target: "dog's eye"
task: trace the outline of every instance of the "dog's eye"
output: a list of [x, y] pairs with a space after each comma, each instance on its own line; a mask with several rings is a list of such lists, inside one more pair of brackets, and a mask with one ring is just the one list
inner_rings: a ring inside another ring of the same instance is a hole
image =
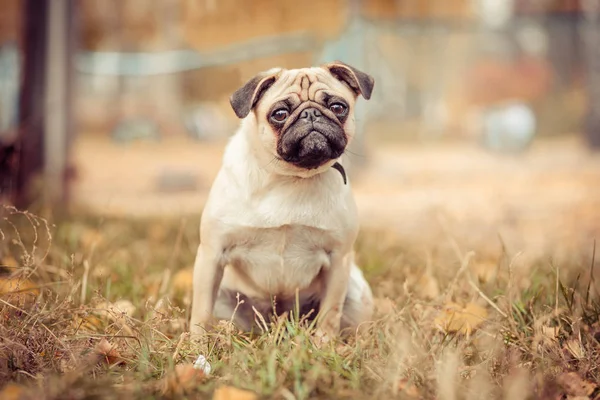
[[279, 109], [274, 111], [271, 115], [271, 119], [276, 122], [280, 123], [285, 121], [288, 117], [289, 116], [289, 112], [287, 110], [283, 109]]
[[330, 109], [336, 116], [340, 117], [345, 115], [347, 111], [347, 107], [344, 105], [340, 103], [335, 103], [331, 105], [330, 104]]

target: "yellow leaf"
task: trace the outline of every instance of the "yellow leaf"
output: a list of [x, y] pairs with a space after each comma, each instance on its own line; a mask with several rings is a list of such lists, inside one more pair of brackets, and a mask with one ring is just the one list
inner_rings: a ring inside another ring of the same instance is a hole
[[455, 332], [469, 335], [484, 321], [488, 314], [485, 308], [471, 302], [464, 307], [451, 302], [446, 304], [440, 314], [435, 318], [435, 324], [443, 331], [449, 333], [453, 333]]
[[19, 264], [15, 258], [11, 256], [6, 256], [0, 260], [0, 266], [4, 266], [9, 268], [11, 269], [15, 269], [19, 267]]
[[32, 304], [40, 293], [39, 289], [32, 281], [23, 278], [9, 277], [0, 277], [0, 297], [12, 304], [19, 307], [25, 307]]
[[5, 400], [19, 400], [25, 398], [26, 392], [24, 387], [17, 385], [13, 383], [8, 383], [0, 392], [0, 399]]
[[425, 272], [416, 283], [417, 290], [416, 291], [426, 299], [433, 299], [439, 296], [440, 292], [438, 282], [431, 274]]
[[408, 275], [404, 283], [404, 287], [407, 292], [412, 292], [418, 297], [426, 299], [433, 299], [438, 297], [440, 293], [439, 285], [437, 280], [428, 269], [423, 272], [419, 272], [418, 274], [412, 274]]
[[256, 394], [250, 391], [244, 390], [229, 386], [223, 386], [216, 389], [213, 396], [213, 400], [254, 400], [258, 398]]
[[103, 326], [104, 324], [101, 319], [96, 316], [92, 314], [82, 316], [75, 316], [72, 323], [73, 328], [77, 330], [77, 331], [88, 332], [94, 333], [103, 332]]

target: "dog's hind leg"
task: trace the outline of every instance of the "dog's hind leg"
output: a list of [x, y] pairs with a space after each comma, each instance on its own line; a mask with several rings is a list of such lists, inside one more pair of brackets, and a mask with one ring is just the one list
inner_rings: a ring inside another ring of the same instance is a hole
[[372, 291], [362, 272], [356, 264], [352, 262], [347, 294], [344, 302], [343, 311], [341, 322], [341, 330], [345, 330], [348, 334], [350, 330], [355, 331], [361, 323], [369, 321], [373, 317], [374, 305]]

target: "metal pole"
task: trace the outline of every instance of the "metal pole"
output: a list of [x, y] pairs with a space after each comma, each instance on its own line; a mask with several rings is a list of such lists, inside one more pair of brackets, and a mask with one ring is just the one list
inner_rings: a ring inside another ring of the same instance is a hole
[[44, 156], [45, 162], [44, 175], [46, 200], [53, 205], [64, 204], [67, 198], [66, 176], [68, 143], [71, 130], [71, 107], [70, 84], [72, 74], [69, 74], [71, 62], [70, 58], [72, 38], [71, 0], [50, 0], [49, 7], [47, 33], [47, 57], [45, 109], [45, 137]]

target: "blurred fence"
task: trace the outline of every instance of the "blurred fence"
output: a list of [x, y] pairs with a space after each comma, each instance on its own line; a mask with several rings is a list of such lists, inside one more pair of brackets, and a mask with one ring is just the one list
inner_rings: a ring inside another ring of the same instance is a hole
[[[233, 118], [225, 100], [232, 88], [240, 84], [269, 60], [285, 67], [299, 66], [298, 58], [309, 64], [341, 59], [367, 71], [376, 78], [377, 88], [371, 101], [360, 105], [358, 120], [363, 126], [374, 120], [399, 129], [390, 133], [399, 137], [421, 134], [438, 136], [464, 134], [470, 131], [473, 113], [506, 102], [520, 101], [531, 107], [546, 134], [571, 132], [578, 129], [577, 123], [582, 111], [578, 103], [566, 108], [557, 126], [556, 103], [566, 100], [562, 96], [574, 90], [578, 72], [582, 69], [581, 41], [577, 26], [580, 15], [575, 12], [567, 13], [512, 15], [506, 10], [481, 7], [478, 18], [415, 18], [397, 17], [375, 18], [351, 12], [339, 33], [325, 38], [317, 32], [298, 31], [234, 42], [209, 50], [199, 50], [178, 40], [173, 41], [173, 49], [149, 52], [107, 52], [81, 51], [76, 62], [80, 78], [79, 99], [90, 104], [91, 112], [82, 113], [103, 122], [114, 120], [98, 113], [93, 99], [116, 99], [123, 93], [136, 97], [142, 103], [152, 99], [160, 102], [160, 106], [149, 106], [155, 116], [173, 109], [167, 118], [176, 118], [180, 127], [189, 131], [188, 116], [183, 115], [196, 103], [220, 103], [222, 116], [212, 109], [216, 118]], [[220, 86], [213, 82], [209, 87], [202, 87], [212, 78], [230, 81]], [[215, 69], [238, 70], [237, 74], [220, 76]], [[407, 131], [400, 129], [403, 123], [416, 120]], [[113, 108], [128, 108], [121, 103], [109, 100]], [[204, 131], [216, 129], [207, 122]], [[169, 80], [170, 84], [161, 84], [161, 80]], [[219, 2], [212, 7], [218, 12]], [[169, 98], [168, 104], [158, 99]], [[228, 134], [228, 128], [219, 133]]]

